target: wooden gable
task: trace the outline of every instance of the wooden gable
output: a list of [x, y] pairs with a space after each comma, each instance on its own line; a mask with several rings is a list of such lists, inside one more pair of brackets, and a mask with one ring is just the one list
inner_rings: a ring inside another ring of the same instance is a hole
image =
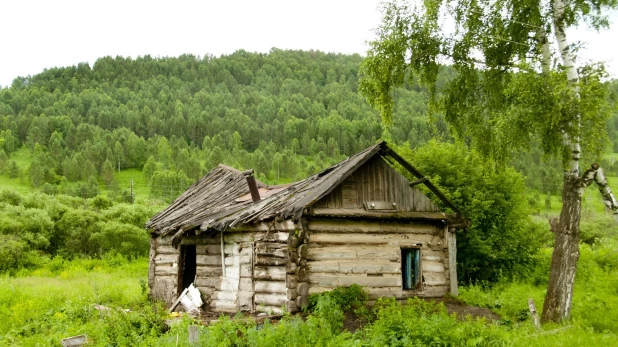
[[380, 157], [376, 156], [370, 159], [354, 172], [330, 193], [315, 203], [313, 208], [332, 209], [356, 209], [360, 210], [371, 209], [372, 203], [376, 209], [383, 209], [390, 208], [394, 211], [419, 212], [437, 212], [441, 210], [425, 194], [415, 187], [410, 187], [409, 182], [406, 178], [391, 167]]

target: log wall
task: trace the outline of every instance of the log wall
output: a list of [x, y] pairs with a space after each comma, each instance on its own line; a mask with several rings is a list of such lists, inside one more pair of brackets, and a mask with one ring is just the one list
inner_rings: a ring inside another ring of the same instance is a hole
[[154, 298], [166, 302], [169, 306], [174, 302], [178, 295], [178, 273], [179, 251], [171, 245], [171, 237], [152, 237], [151, 242], [149, 274], [149, 281], [150, 295]]
[[[359, 221], [325, 220], [313, 220], [308, 223], [307, 252], [306, 262], [308, 271], [307, 279], [309, 294], [331, 290], [338, 286], [348, 286], [355, 284], [362, 286], [368, 291], [370, 300], [374, 300], [380, 297], [393, 297], [401, 300], [410, 297], [441, 297], [449, 291], [449, 277], [448, 244], [446, 239], [444, 226], [435, 224], [421, 223], [386, 223]], [[421, 247], [421, 268], [423, 279], [421, 290], [402, 290], [401, 255], [401, 247]]]

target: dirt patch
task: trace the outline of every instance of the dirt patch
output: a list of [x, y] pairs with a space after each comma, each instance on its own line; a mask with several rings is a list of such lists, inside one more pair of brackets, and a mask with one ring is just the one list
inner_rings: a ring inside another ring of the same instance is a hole
[[348, 311], [349, 312], [345, 312], [345, 315], [343, 325], [344, 330], [348, 331], [352, 333], [356, 332], [358, 330], [363, 328], [368, 322], [367, 318], [356, 315], [354, 312]]
[[466, 304], [456, 299], [449, 297], [437, 299], [425, 299], [428, 301], [444, 304], [448, 313], [451, 314], [455, 313], [458, 319], [462, 320], [469, 316], [476, 318], [485, 318], [488, 322], [500, 320], [501, 318], [499, 315], [487, 308], [479, 307]]

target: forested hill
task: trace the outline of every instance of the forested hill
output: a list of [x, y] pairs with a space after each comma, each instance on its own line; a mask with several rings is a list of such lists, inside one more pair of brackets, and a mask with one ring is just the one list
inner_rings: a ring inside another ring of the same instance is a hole
[[[200, 58], [188, 55], [172, 58], [100, 58], [92, 67], [84, 63], [71, 67], [50, 69], [32, 77], [15, 79], [11, 86], [0, 91], [0, 160], [6, 175], [28, 175], [34, 186], [66, 185], [101, 175], [111, 181], [110, 170], [145, 167], [149, 176], [166, 170], [168, 176], [181, 171], [192, 181], [221, 161], [240, 168], [255, 167], [263, 179], [274, 181], [299, 178], [373, 143], [383, 134], [379, 116], [357, 92], [358, 70], [362, 57], [358, 55], [327, 54], [315, 51], [286, 51], [274, 49], [267, 54], [239, 51], [228, 56]], [[391, 134], [393, 140], [399, 143], [410, 141], [413, 146], [425, 142], [432, 136], [426, 117], [426, 93], [417, 86], [400, 91]], [[33, 164], [27, 173], [20, 173], [10, 158], [23, 144], [33, 151]]]
[[[363, 57], [357, 55], [328, 54], [315, 51], [287, 51], [274, 49], [267, 54], [239, 51], [228, 56], [202, 58], [186, 55], [175, 58], [100, 58], [92, 67], [84, 63], [71, 67], [50, 69], [31, 77], [15, 79], [11, 86], [0, 90], [0, 170], [7, 177], [18, 178], [44, 190], [89, 196], [96, 194], [97, 181], [102, 180], [114, 188], [114, 170], [132, 168], [143, 170], [155, 196], [163, 189], [171, 197], [218, 163], [222, 162], [240, 168], [255, 168], [261, 179], [272, 182], [301, 178], [373, 143], [381, 136], [400, 144], [408, 141], [413, 148], [435, 137], [448, 137], [443, 121], [430, 126], [426, 114], [427, 93], [415, 84], [397, 90], [393, 124], [384, 135], [378, 115], [357, 92], [359, 65]], [[12, 154], [25, 148], [32, 154], [28, 165], [18, 165]], [[444, 69], [441, 78], [448, 78], [450, 70]]]

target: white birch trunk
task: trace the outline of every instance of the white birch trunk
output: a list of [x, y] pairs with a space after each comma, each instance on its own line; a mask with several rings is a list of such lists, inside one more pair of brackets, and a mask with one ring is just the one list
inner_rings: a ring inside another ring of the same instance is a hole
[[[569, 164], [564, 173], [564, 183], [562, 200], [563, 204], [559, 219], [550, 220], [551, 231], [555, 233], [555, 243], [552, 258], [548, 287], [543, 309], [542, 322], [559, 322], [570, 317], [574, 282], [579, 254], [579, 229], [581, 210], [581, 200], [584, 187], [579, 177], [579, 164], [581, 148], [579, 137], [564, 132], [565, 145], [571, 150], [571, 156]], [[553, 18], [554, 32], [562, 62], [566, 70], [568, 80], [577, 94], [577, 83], [579, 78], [567, 39], [564, 23], [564, 16], [565, 4], [563, 0], [553, 0]], [[578, 114], [574, 121], [577, 127], [581, 127]]]

